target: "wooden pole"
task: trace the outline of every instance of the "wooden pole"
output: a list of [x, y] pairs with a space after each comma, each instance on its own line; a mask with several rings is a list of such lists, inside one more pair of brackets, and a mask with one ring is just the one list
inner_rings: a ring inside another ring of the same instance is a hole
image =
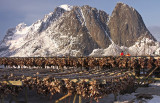
[[14, 95], [13, 98], [15, 102], [16, 103], [18, 103], [17, 99]]
[[90, 99], [90, 103], [92, 103], [93, 95]]
[[77, 102], [76, 101], [77, 94], [75, 94], [73, 101], [73, 103]]
[[2, 96], [1, 101], [1, 103], [4, 103], [4, 98]]
[[82, 103], [82, 98], [80, 94], [79, 97], [79, 103]]
[[117, 93], [114, 93], [114, 101], [117, 101]]
[[70, 103], [71, 97], [70, 95], [68, 103]]
[[27, 92], [27, 87], [25, 87], [25, 103], [28, 103], [28, 99]]
[[146, 79], [147, 81], [148, 77], [159, 67], [157, 67], [151, 71], [147, 76], [143, 78], [141, 84], [140, 85], [144, 83]]
[[71, 96], [71, 93], [68, 93], [68, 94], [55, 101], [55, 103], [60, 103], [58, 102], [68, 97], [69, 96]]

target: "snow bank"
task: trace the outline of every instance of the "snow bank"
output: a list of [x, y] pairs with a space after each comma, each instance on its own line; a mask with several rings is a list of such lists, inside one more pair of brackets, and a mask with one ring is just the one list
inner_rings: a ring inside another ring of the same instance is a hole
[[140, 41], [138, 41], [135, 43], [136, 44], [128, 48], [128, 52], [129, 51], [131, 55], [133, 55], [137, 56], [138, 54], [138, 56], [149, 55], [160, 55], [160, 53], [157, 51], [160, 47], [159, 42], [156, 42], [148, 38], [144, 38]]
[[89, 55], [92, 56], [99, 56], [97, 55], [102, 56], [120, 56], [118, 55], [122, 52], [120, 51], [124, 51], [125, 54], [130, 53], [132, 57], [133, 56], [142, 56], [151, 55], [153, 56], [160, 55], [160, 43], [158, 42], [156, 42], [148, 38], [144, 38], [141, 40], [136, 42], [133, 46], [129, 47], [121, 46], [121, 47], [112, 42], [111, 46], [110, 44], [108, 48], [104, 49], [97, 49], [93, 50], [93, 52]]
[[146, 100], [147, 103], [160, 103], [160, 96], [153, 95], [153, 99], [149, 100]]
[[155, 82], [157, 83], [152, 83], [148, 85], [151, 87], [160, 87], [160, 82]]

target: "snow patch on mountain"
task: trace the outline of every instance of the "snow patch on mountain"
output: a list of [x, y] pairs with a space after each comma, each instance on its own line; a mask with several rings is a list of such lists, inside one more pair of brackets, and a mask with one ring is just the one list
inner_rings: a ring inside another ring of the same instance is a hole
[[80, 9], [80, 13], [82, 18], [83, 18], [83, 22], [86, 27], [86, 21], [84, 16], [83, 11], [84, 10]]
[[72, 10], [73, 6], [72, 6], [65, 4], [64, 5], [60, 5], [59, 7], [64, 9], [64, 10], [68, 11]]
[[111, 46], [110, 44], [108, 48], [104, 49], [97, 49], [93, 50], [93, 52], [89, 55], [92, 56], [118, 56], [122, 50], [121, 47], [112, 42]]
[[132, 46], [131, 47], [119, 46], [114, 43], [111, 44], [108, 48], [104, 49], [97, 49], [93, 50], [93, 52], [89, 55], [92, 56], [119, 56], [122, 51], [124, 51], [125, 54], [129, 53], [133, 56], [147, 56], [151, 55], [153, 56], [160, 55], [160, 43], [158, 42], [156, 42], [148, 38], [145, 38], [145, 36], [142, 40], [138, 41]]
[[158, 42], [156, 42], [148, 38], [144, 38], [140, 41], [138, 41], [135, 43], [136, 44], [128, 48], [128, 50], [130, 53], [131, 54], [136, 56], [139, 55], [159, 55], [158, 51], [157, 53], [156, 51], [160, 48], [160, 43]]
[[27, 27], [26, 24], [23, 23], [19, 24], [17, 27], [16, 25], [16, 29], [12, 32], [14, 32], [14, 35], [10, 37], [7, 37], [11, 39], [6, 43], [10, 50], [15, 50], [15, 48], [19, 48], [24, 44], [25, 38], [29, 29], [30, 29], [30, 26]]

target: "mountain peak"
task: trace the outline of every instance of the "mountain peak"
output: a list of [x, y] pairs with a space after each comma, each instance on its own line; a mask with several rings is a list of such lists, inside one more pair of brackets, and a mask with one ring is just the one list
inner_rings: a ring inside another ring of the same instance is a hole
[[128, 6], [128, 5], [122, 2], [118, 2], [117, 5], [119, 5]]
[[60, 5], [59, 7], [67, 11], [73, 10], [71, 9], [74, 7], [67, 4], [62, 4], [64, 5]]
[[118, 9], [118, 10], [127, 11], [125, 10], [130, 10], [134, 11], [136, 10], [132, 7], [124, 3], [120, 2], [118, 2], [115, 7], [114, 11]]
[[141, 16], [138, 12], [138, 11], [131, 7], [126, 4], [122, 3], [117, 3], [117, 4], [114, 9], [110, 18], [110, 20], [108, 24], [110, 31], [110, 33], [111, 37], [116, 44], [120, 46], [127, 46], [127, 47], [131, 46], [136, 42], [138, 38], [142, 37], [143, 38], [144, 36], [154, 40], [156, 39], [150, 33], [146, 27]]
[[17, 25], [16, 28], [17, 29], [22, 29], [26, 27], [27, 25], [25, 23], [21, 23]]

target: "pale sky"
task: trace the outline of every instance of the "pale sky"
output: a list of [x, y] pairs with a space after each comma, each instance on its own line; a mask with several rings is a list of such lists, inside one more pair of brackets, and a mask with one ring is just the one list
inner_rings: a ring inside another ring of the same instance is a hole
[[53, 11], [58, 6], [65, 4], [80, 6], [85, 5], [89, 5], [96, 8], [100, 10], [104, 10], [107, 13], [111, 15], [112, 12], [117, 2], [121, 2], [125, 3], [134, 8], [140, 13], [147, 27], [160, 27], [160, 0], [0, 0], [0, 39], [1, 41], [5, 34], [8, 29], [14, 27], [20, 23], [23, 22], [28, 25], [30, 25], [39, 19], [41, 19], [45, 16], [44, 15], [49, 13]]

